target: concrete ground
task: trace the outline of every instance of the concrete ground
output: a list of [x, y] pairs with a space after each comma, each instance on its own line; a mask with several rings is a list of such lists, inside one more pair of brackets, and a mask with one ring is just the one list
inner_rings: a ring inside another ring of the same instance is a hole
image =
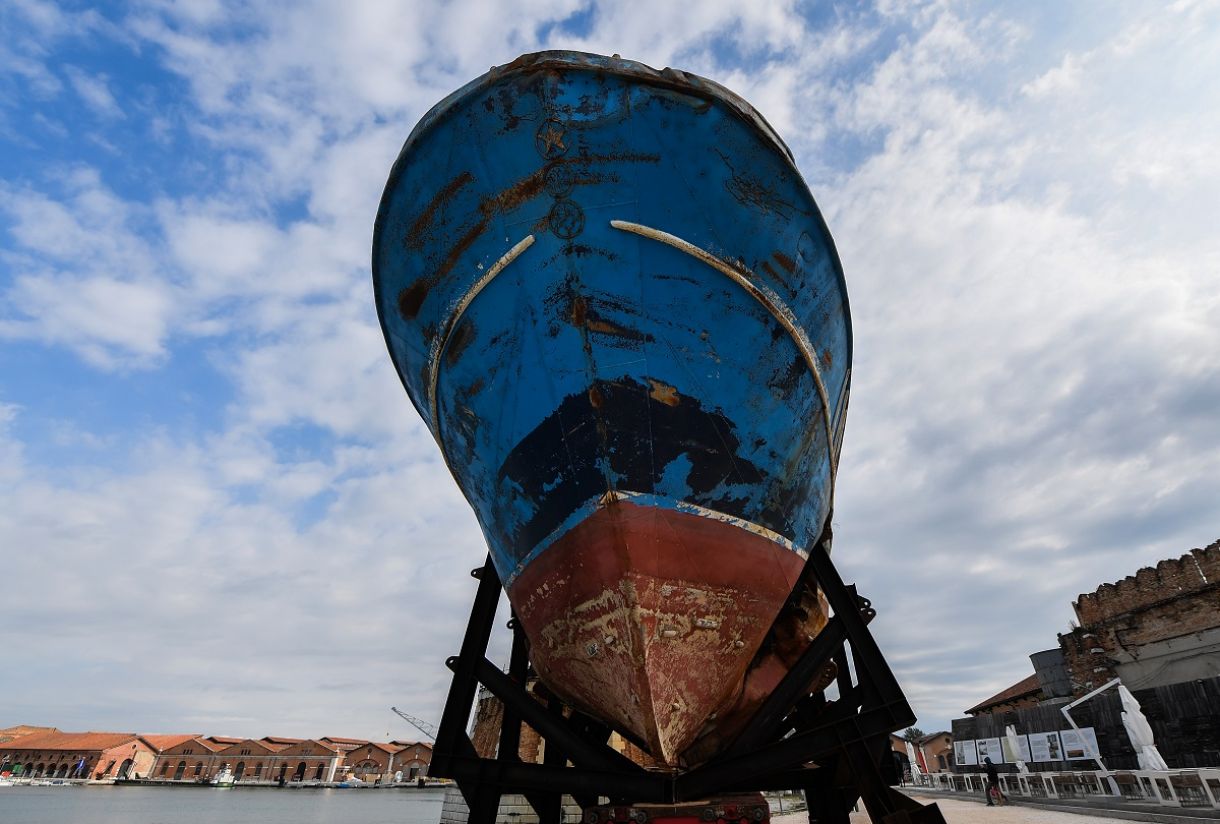
[[[937, 802], [948, 824], [1130, 824], [1114, 818], [1053, 811], [1011, 805], [989, 808], [982, 803], [941, 797], [914, 796], [922, 803]], [[774, 824], [809, 824], [804, 812], [771, 817]], [[869, 824], [867, 813], [859, 812], [851, 816], [851, 824]]]

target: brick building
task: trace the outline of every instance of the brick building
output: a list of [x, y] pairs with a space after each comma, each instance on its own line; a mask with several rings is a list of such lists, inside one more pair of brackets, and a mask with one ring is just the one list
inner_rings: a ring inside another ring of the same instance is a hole
[[1092, 593], [1080, 595], [1073, 605], [1080, 626], [1059, 637], [1073, 692], [1078, 696], [1118, 676], [1132, 690], [1168, 685], [1220, 676], [1220, 540], [1205, 548], [1193, 550], [1179, 558], [1166, 560], [1117, 582], [1104, 584]]
[[953, 739], [950, 731], [941, 731], [925, 735], [918, 743], [918, 754], [922, 759], [921, 769], [926, 773], [938, 773], [951, 771], [953, 766]]
[[156, 750], [145, 738], [133, 733], [112, 733], [94, 732], [72, 733], [52, 729], [18, 736], [0, 745], [0, 763], [6, 764], [8, 771], [35, 778], [91, 778], [96, 780], [138, 778], [147, 777], [156, 757]]
[[189, 736], [160, 752], [149, 777], [159, 780], [188, 783], [206, 783], [227, 768], [239, 783], [264, 783], [319, 781], [333, 781], [343, 761], [343, 752], [333, 744], [324, 741], [267, 736], [261, 739], [245, 739]]
[[[1133, 693], [1150, 725], [1161, 754], [1173, 768], [1220, 767], [1220, 546], [1219, 542], [1143, 569], [1116, 583], [1101, 584], [1094, 592], [1080, 595], [1073, 604], [1079, 625], [1058, 637], [1060, 646], [1030, 655], [1036, 673], [967, 710], [968, 718], [953, 720], [953, 737], [961, 743], [1002, 738], [1010, 724], [1021, 734], [1061, 734], [1067, 725], [1060, 708], [1117, 678]], [[1109, 768], [1136, 769], [1139, 763], [1122, 720], [1122, 704], [1115, 690], [1109, 688], [1070, 710], [1075, 724], [1090, 729]], [[1079, 768], [1081, 755], [1027, 764], [1032, 770], [1069, 770]]]
[[434, 746], [426, 742], [391, 741], [391, 744], [400, 748], [397, 754], [397, 765], [396, 769], [402, 771], [404, 779], [411, 780], [427, 776]]

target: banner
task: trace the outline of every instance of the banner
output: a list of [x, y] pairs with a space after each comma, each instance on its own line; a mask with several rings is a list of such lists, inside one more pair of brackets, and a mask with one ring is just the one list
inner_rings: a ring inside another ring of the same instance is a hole
[[989, 738], [976, 741], [977, 749], [977, 763], [983, 764], [985, 759], [989, 758], [993, 764], [1000, 764], [1004, 761], [999, 738]]
[[1035, 760], [1031, 756], [1031, 749], [1028, 736], [1024, 734], [1017, 734], [1017, 751], [1013, 752], [1012, 744], [1008, 737], [1001, 739], [1001, 744], [1005, 763], [1016, 763], [1017, 761], [1028, 762]]
[[1048, 762], [1064, 760], [1063, 751], [1058, 732], [1038, 732], [1028, 734], [1031, 756], [1030, 760], [1034, 762]]
[[974, 740], [967, 740], [963, 741], [954, 741], [954, 757], [956, 765], [970, 766], [974, 766], [979, 763]]
[[1090, 759], [1100, 752], [1094, 728], [1090, 727], [1085, 727], [1078, 730], [1060, 730], [1060, 737], [1063, 745], [1064, 757], [1069, 760], [1079, 760]]

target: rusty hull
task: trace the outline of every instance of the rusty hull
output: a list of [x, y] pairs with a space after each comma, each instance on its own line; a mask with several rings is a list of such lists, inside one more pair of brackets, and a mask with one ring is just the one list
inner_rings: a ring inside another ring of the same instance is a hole
[[851, 327], [843, 275], [829, 232], [785, 145], [747, 102], [709, 80], [616, 58], [548, 51], [493, 70], [439, 103], [409, 136], [387, 182], [374, 232], [373, 271], [378, 314], [395, 367], [482, 527], [495, 566], [533, 644], [535, 663], [548, 687], [636, 740], [668, 765], [705, 760], [722, 747], [825, 620], [815, 592], [791, 593], [807, 547], [819, 534], [830, 510], [850, 380]]

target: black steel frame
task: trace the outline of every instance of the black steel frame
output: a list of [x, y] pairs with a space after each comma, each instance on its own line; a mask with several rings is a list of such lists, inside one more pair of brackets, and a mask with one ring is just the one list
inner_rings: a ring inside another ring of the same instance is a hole
[[[550, 696], [545, 705], [525, 688], [530, 673], [528, 640], [514, 618], [508, 623], [514, 637], [507, 675], [485, 657], [502, 588], [490, 558], [471, 574], [480, 581], [460, 653], [445, 662], [454, 673], [435, 743], [429, 774], [454, 779], [469, 808], [469, 824], [494, 824], [502, 794], [523, 793], [543, 824], [561, 824], [561, 794], [569, 794], [583, 807], [595, 805], [603, 796], [615, 803], [675, 803], [735, 792], [802, 788], [808, 801], [810, 821], [819, 824], [847, 824], [849, 811], [860, 801], [876, 824], [944, 824], [936, 805], [923, 806], [893, 788], [898, 781], [889, 735], [914, 723], [915, 715], [867, 626], [875, 614], [869, 602], [843, 582], [830, 557], [831, 532], [828, 517], [822, 536], [811, 550], [803, 574], [815, 580], [831, 606], [833, 616], [731, 746], [713, 760], [689, 770], [667, 773], [646, 770], [607, 745], [610, 728]], [[479, 757], [466, 729], [480, 683], [502, 702], [504, 709], [496, 758]], [[543, 764], [523, 763], [517, 755], [522, 721], [538, 732], [546, 744]], [[808, 684], [832, 660], [837, 668], [837, 698], [808, 693]]]

